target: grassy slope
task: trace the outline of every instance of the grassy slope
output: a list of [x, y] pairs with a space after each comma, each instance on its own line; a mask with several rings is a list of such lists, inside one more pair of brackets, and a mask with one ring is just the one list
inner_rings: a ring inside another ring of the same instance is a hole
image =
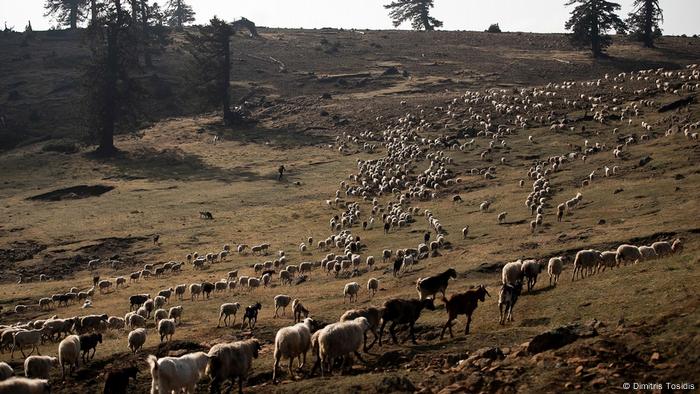
[[[313, 387], [319, 391], [370, 390], [387, 376], [407, 376], [416, 384], [426, 381], [434, 386], [451, 383], [456, 376], [423, 369], [430, 361], [492, 345], [511, 347], [548, 328], [575, 321], [596, 318], [612, 325], [622, 316], [628, 321], [647, 322], [662, 312], [695, 305], [698, 293], [686, 284], [697, 282], [697, 228], [698, 146], [677, 135], [632, 146], [625, 161], [614, 162], [609, 151], [564, 166], [550, 181], [556, 191], [553, 203], [570, 198], [580, 189], [584, 196], [583, 205], [559, 224], [553, 218], [554, 207], [547, 209], [546, 230], [531, 236], [527, 224], [514, 224], [531, 218], [523, 204], [529, 188], [518, 188], [517, 181], [526, 177], [529, 155], [547, 156], [570, 151], [566, 144], [583, 145], [583, 139], [614, 145], [611, 127], [586, 122], [587, 132], [553, 134], [546, 128], [531, 129], [508, 138], [507, 165], [498, 165], [498, 178], [489, 182], [466, 174], [470, 168], [485, 166], [476, 149], [470, 153], [450, 152], [468, 190], [453, 190], [441, 199], [415, 204], [432, 210], [447, 229], [453, 247], [442, 256], [421, 262], [412, 273], [395, 280], [382, 264], [373, 275], [380, 279], [382, 291], [371, 303], [363, 292], [358, 305], [378, 304], [393, 296], [415, 296], [415, 279], [454, 266], [461, 277], [450, 285], [450, 292], [466, 289], [469, 285], [485, 283], [493, 296], [477, 310], [469, 338], [461, 334], [463, 319], [458, 322], [455, 339], [439, 341], [433, 337], [446, 318], [442, 308], [421, 318], [419, 346], [383, 347], [382, 352], [397, 349], [409, 355], [411, 362], [378, 364], [372, 355], [369, 366], [354, 369], [353, 376], [326, 378], [319, 385], [319, 378], [275, 386], [278, 391], [301, 392]], [[337, 182], [354, 172], [356, 159], [370, 157], [364, 154], [342, 155], [327, 147], [331, 141], [318, 134], [299, 134], [295, 125], [326, 121], [317, 115], [320, 107], [354, 120], [340, 131], [360, 132], [370, 125], [377, 131], [384, 127], [372, 121], [379, 112], [390, 119], [405, 113], [395, 99], [369, 96], [354, 100], [310, 101], [288, 99], [284, 114], [265, 112], [258, 130], [220, 130], [214, 117], [168, 119], [134, 136], [119, 138], [118, 144], [125, 152], [120, 158], [97, 162], [86, 156], [45, 153], [36, 144], [0, 155], [4, 186], [0, 191], [0, 213], [7, 219], [0, 229], [3, 245], [30, 239], [49, 247], [31, 259], [12, 264], [2, 279], [11, 280], [15, 271], [37, 265], [48, 267], [58, 258], [90, 254], [78, 248], [101, 243], [101, 238], [161, 235], [162, 246], [139, 240], [129, 248], [98, 247], [96, 254], [105, 257], [116, 254], [138, 264], [115, 271], [100, 267], [103, 278], [126, 274], [142, 263], [181, 260], [187, 251], [217, 251], [223, 244], [271, 242], [273, 250], [286, 250], [291, 263], [320, 258], [325, 254], [314, 249], [310, 255], [301, 256], [295, 245], [311, 234], [316, 240], [328, 235], [327, 222], [333, 212], [322, 201], [335, 193]], [[514, 325], [497, 326], [497, 290], [500, 275], [487, 267], [479, 272], [482, 263], [502, 263], [522, 257], [544, 257], [591, 246], [603, 249], [635, 238], [656, 239], [659, 233], [676, 233], [687, 240], [682, 256], [608, 272], [584, 281], [569, 283], [567, 269], [558, 288], [545, 289], [543, 276], [535, 294], [521, 298]], [[315, 317], [332, 322], [348, 307], [340, 301], [345, 280], [332, 278], [316, 271], [308, 284], [291, 288], [258, 289], [252, 294], [245, 291], [195, 303], [185, 300], [185, 323], [175, 337], [210, 344], [249, 335], [244, 331], [213, 328], [219, 303], [234, 300], [246, 305], [260, 299], [264, 306], [256, 336], [269, 345], [277, 328], [290, 324], [291, 319], [271, 319], [272, 296], [283, 292], [302, 299]], [[126, 295], [154, 291], [173, 285], [222, 278], [228, 270], [238, 268], [246, 275], [260, 258], [236, 256], [203, 272], [193, 272], [189, 266], [178, 276], [140, 282], [112, 296], [96, 296], [94, 311], [122, 315], [127, 311]], [[55, 282], [0, 286], [0, 300], [6, 311], [18, 303], [33, 303], [40, 296], [64, 291], [70, 286], [90, 287], [89, 273], [81, 265]], [[414, 246], [422, 240], [425, 221], [421, 216], [412, 226], [384, 236], [379, 228], [368, 232], [356, 230], [368, 247], [367, 254], [379, 255], [382, 249]], [[117, 186], [102, 197], [49, 203], [26, 201], [27, 197], [61, 187], [97, 183]], [[98, 352], [97, 365], [122, 365], [126, 341], [125, 334], [110, 333]], [[91, 387], [98, 382], [99, 369], [87, 369], [56, 391], [75, 392], [80, 386]], [[577, 185], [593, 170], [614, 164], [622, 166], [621, 176], [598, 179], [582, 191]], [[403, 95], [411, 107], [422, 104], [429, 108], [453, 98], [451, 94]], [[271, 366], [272, 346], [266, 346], [255, 366], [254, 382], [266, 382]], [[32, 308], [25, 315], [3, 314], [1, 322], [32, 319], [53, 314]], [[290, 169], [289, 180], [281, 183], [274, 180], [276, 167], [282, 161]], [[697, 313], [681, 317], [681, 325], [697, 333]], [[486, 214], [478, 213], [478, 204], [486, 198], [495, 198], [494, 210]], [[527, 380], [529, 388], [556, 381], [557, 375]], [[65, 317], [84, 313], [77, 305], [54, 312]], [[663, 119], [646, 110], [645, 120], [659, 123], [657, 132], [664, 132]], [[217, 219], [211, 222], [197, 219], [198, 210], [211, 210]], [[509, 224], [497, 226], [496, 213], [507, 210]], [[640, 158], [650, 154], [655, 160], [643, 168], [634, 168]], [[472, 227], [469, 239], [461, 241], [460, 230], [467, 223]], [[215, 146], [210, 143], [213, 133], [222, 133], [225, 141]], [[671, 332], [657, 339], [662, 351], [667, 348]], [[445, 115], [427, 110], [430, 121], [440, 122]], [[448, 196], [459, 192], [465, 203], [455, 205]], [[157, 346], [158, 339], [152, 330], [146, 346]], [[46, 344], [41, 351], [53, 355], [56, 345]], [[149, 382], [143, 375], [138, 381], [141, 391]], [[691, 117], [697, 120], [698, 104], [692, 105]], [[125, 358], [143, 364], [144, 355]], [[254, 390], [267, 391], [273, 387], [265, 383]], [[526, 143], [528, 134], [535, 136], [536, 144]], [[685, 376], [691, 379], [693, 370], [687, 367]], [[669, 101], [671, 96], [658, 96], [659, 101]], [[477, 140], [482, 149], [487, 141]], [[443, 132], [427, 132], [436, 137]]]

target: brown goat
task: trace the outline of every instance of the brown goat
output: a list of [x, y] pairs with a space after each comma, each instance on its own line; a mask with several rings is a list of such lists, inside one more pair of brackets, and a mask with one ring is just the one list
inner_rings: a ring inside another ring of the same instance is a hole
[[465, 330], [465, 335], [469, 334], [469, 330], [472, 314], [478, 305], [478, 301], [484, 302], [486, 296], [490, 296], [484, 285], [479, 285], [477, 288], [470, 289], [463, 293], [459, 293], [452, 295], [448, 301], [445, 297], [442, 297], [443, 302], [445, 303], [448, 314], [448, 319], [441, 332], [440, 339], [442, 339], [446, 329], [449, 329], [450, 337], [453, 338], [452, 325], [452, 321], [456, 319], [459, 315], [467, 315], [467, 322]]

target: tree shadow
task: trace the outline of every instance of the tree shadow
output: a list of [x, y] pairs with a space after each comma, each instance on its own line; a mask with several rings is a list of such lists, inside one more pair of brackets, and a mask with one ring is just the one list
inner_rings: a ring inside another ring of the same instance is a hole
[[94, 158], [104, 164], [113, 165], [115, 173], [104, 179], [118, 179], [127, 180], [140, 179], [163, 180], [214, 180], [229, 183], [237, 181], [256, 181], [270, 178], [241, 167], [236, 167], [228, 169], [214, 166], [206, 163], [197, 155], [186, 153], [179, 148], [159, 150], [152, 148], [140, 148], [134, 151], [121, 151], [109, 158]]
[[298, 130], [284, 127], [280, 128], [272, 128], [262, 127], [259, 125], [251, 125], [233, 129], [222, 125], [209, 125], [207, 130], [226, 140], [235, 141], [245, 144], [261, 144], [279, 149], [291, 149], [303, 147], [332, 144], [334, 142], [334, 138], [327, 128], [322, 128], [306, 127], [302, 130]]

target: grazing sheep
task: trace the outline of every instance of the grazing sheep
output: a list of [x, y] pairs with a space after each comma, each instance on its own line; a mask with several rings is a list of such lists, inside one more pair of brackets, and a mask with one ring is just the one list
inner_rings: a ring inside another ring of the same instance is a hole
[[129, 297], [130, 303], [130, 311], [137, 309], [142, 305], [149, 299], [150, 299], [150, 295], [148, 294], [136, 294], [138, 295], [133, 295]]
[[378, 279], [374, 278], [370, 278], [367, 283], [367, 287], [368, 293], [370, 300], [375, 295], [379, 288], [379, 283]]
[[601, 261], [601, 254], [599, 251], [590, 249], [588, 250], [582, 250], [577, 252], [573, 265], [572, 282], [579, 274], [582, 280], [586, 273], [590, 273]]
[[290, 303], [292, 301], [292, 297], [287, 295], [278, 295], [274, 297], [274, 301], [275, 309], [273, 317], [275, 318], [279, 316], [278, 311], [281, 307], [283, 310], [283, 315], [287, 314], [286, 313], [286, 308]]
[[98, 286], [97, 286], [101, 294], [105, 294], [103, 293], [112, 286], [112, 282], [108, 280], [101, 280], [98, 284]]
[[10, 365], [4, 362], [0, 362], [0, 382], [8, 379], [14, 376], [14, 371]]
[[602, 267], [602, 271], [604, 272], [606, 268], [612, 269], [617, 266], [616, 257], [616, 251], [606, 251], [601, 253], [601, 258], [598, 265], [596, 272], [600, 272]]
[[172, 341], [172, 337], [175, 332], [175, 321], [171, 319], [162, 319], [158, 324], [158, 330], [160, 337], [160, 342], [164, 342], [163, 341], [166, 337], [168, 341]]
[[69, 374], [73, 372], [73, 367], [78, 368], [79, 366], [81, 356], [80, 355], [81, 349], [79, 336], [75, 335], [70, 335], [61, 341], [59, 345], [58, 352], [59, 363], [62, 369], [62, 378], [65, 378], [65, 365], [69, 365]]
[[277, 382], [277, 371], [279, 367], [280, 361], [284, 358], [289, 360], [289, 365], [288, 369], [290, 377], [294, 377], [292, 369], [294, 358], [299, 357], [299, 366], [300, 370], [306, 363], [306, 356], [311, 346], [311, 335], [313, 320], [307, 317], [303, 322], [298, 323], [293, 326], [281, 328], [277, 333], [275, 337], [273, 376], [273, 382]]
[[499, 324], [504, 325], [506, 320], [513, 322], [512, 314], [514, 306], [522, 290], [522, 281], [518, 280], [515, 284], [503, 284], [503, 285], [499, 293], [499, 311], [500, 315]]
[[154, 313], [154, 321], [157, 326], [159, 322], [159, 321], [164, 319], [168, 318], [168, 311], [167, 311], [163, 309], [157, 309]]
[[202, 294], [207, 298], [205, 299], [209, 299], [211, 294], [214, 290], [215, 289], [215, 285], [213, 283], [209, 282], [203, 282], [201, 285], [201, 290]]
[[456, 269], [450, 268], [445, 271], [437, 275], [424, 278], [418, 278], [416, 282], [416, 289], [419, 295], [419, 299], [422, 300], [430, 297], [435, 298], [435, 295], [440, 291], [445, 298], [445, 292], [450, 278], [455, 279], [457, 276]]
[[379, 345], [382, 346], [382, 338], [385, 325], [391, 321], [389, 329], [393, 342], [398, 343], [395, 333], [395, 328], [397, 324], [408, 324], [411, 338], [413, 343], [416, 344], [414, 328], [415, 324], [424, 308], [431, 310], [435, 310], [434, 302], [432, 298], [428, 298], [423, 300], [411, 299], [392, 299], [385, 302], [383, 306], [382, 315], [382, 323], [379, 335]]
[[345, 298], [348, 297], [350, 302], [353, 302], [353, 298], [357, 302], [357, 295], [361, 287], [360, 286], [357, 282], [350, 282], [345, 285], [344, 288], [343, 292], [344, 296], [344, 304], [345, 302]]
[[382, 253], [383, 262], [385, 263], [387, 259], [391, 258], [392, 252], [390, 249], [384, 249]]
[[673, 252], [671, 243], [664, 241], [660, 241], [662, 242], [654, 242], [651, 246], [654, 250], [659, 258], [668, 256], [672, 254]]
[[513, 284], [517, 281], [523, 279], [522, 261], [519, 260], [514, 262], [508, 263], [503, 267], [502, 272], [502, 284]]
[[[90, 334], [84, 334], [79, 336], [80, 347], [82, 354], [82, 359], [84, 364], [87, 364], [88, 361], [94, 358], [94, 357], [98, 343], [102, 343], [102, 333], [92, 333]], [[92, 350], [92, 356], [90, 356], [90, 350]], [[88, 356], [86, 359], [86, 355]]]
[[245, 326], [246, 320], [248, 321], [251, 329], [254, 328], [257, 321], [258, 313], [262, 309], [262, 305], [258, 302], [247, 307], [246, 307], [241, 327], [242, 330]]
[[279, 274], [279, 278], [282, 285], [285, 285], [283, 284], [288, 283], [290, 286], [292, 283], [292, 276], [290, 272], [286, 270], [281, 270]]
[[672, 244], [672, 251], [674, 254], [677, 253], [681, 252], [683, 248], [682, 242], [680, 239], [676, 239]]
[[640, 253], [645, 261], [650, 260], [656, 259], [658, 256], [653, 248], [649, 246], [640, 246], [639, 249]]
[[527, 281], [527, 285], [528, 293], [535, 286], [537, 279], [538, 275], [542, 272], [542, 265], [537, 262], [538, 261], [532, 260], [524, 260], [522, 264], [521, 268], [523, 272], [523, 276]]
[[199, 284], [190, 284], [189, 288], [191, 295], [191, 301], [193, 301], [196, 299], [198, 299], [202, 292], [202, 286]]
[[115, 330], [119, 329], [123, 329], [125, 326], [125, 320], [120, 317], [112, 316], [108, 318], [107, 323], [107, 328]]
[[295, 323], [303, 321], [302, 320], [302, 314], [304, 318], [308, 317], [309, 313], [308, 308], [307, 310], [299, 299], [294, 299], [292, 302], [292, 309], [294, 317], [294, 321]]
[[468, 235], [469, 231], [469, 225], [468, 225], [462, 229], [463, 240], [464, 239], [466, 239]]
[[141, 327], [146, 327], [146, 318], [140, 315], [136, 314], [131, 314], [125, 319], [128, 327], [130, 328]]
[[474, 289], [470, 289], [463, 293], [453, 294], [448, 301], [443, 295], [442, 299], [446, 306], [446, 310], [448, 314], [448, 319], [441, 332], [440, 339], [442, 339], [446, 329], [449, 329], [450, 337], [453, 338], [452, 327], [452, 321], [462, 314], [467, 315], [467, 323], [465, 329], [465, 335], [469, 335], [469, 330], [472, 314], [478, 305], [478, 301], [484, 302], [486, 296], [490, 296], [484, 285], [480, 285]]
[[623, 263], [626, 265], [629, 261], [636, 263], [642, 260], [642, 256], [637, 246], [627, 244], [623, 244], [618, 247], [616, 251], [616, 261], [618, 266]]
[[23, 351], [26, 346], [31, 346], [31, 350], [30, 355], [36, 350], [40, 356], [38, 345], [43, 343], [43, 337], [49, 330], [42, 327], [41, 329], [27, 330], [17, 331], [13, 333], [12, 338], [13, 338], [12, 343], [11, 358], [13, 358], [14, 353], [15, 349], [19, 348], [23, 357], [27, 357], [26, 356]]
[[162, 394], [174, 392], [179, 393], [183, 390], [187, 393], [194, 393], [197, 382], [203, 377], [210, 359], [206, 353], [202, 352], [197, 352], [184, 355], [180, 357], [164, 357], [159, 359], [152, 355], [147, 356], [147, 361], [149, 365], [152, 378], [151, 393], [156, 393]]
[[[363, 335], [364, 342], [364, 352], [367, 352], [376, 343], [379, 338], [378, 331], [381, 321], [381, 316], [382, 312], [379, 308], [373, 307], [367, 307], [369, 308], [356, 309], [347, 311], [340, 317], [339, 321], [350, 321], [360, 317], [365, 317], [370, 325]], [[367, 331], [372, 331], [374, 338], [371, 344], [367, 345], [367, 339], [366, 335]]]
[[323, 328], [318, 336], [319, 348], [319, 356], [321, 363], [321, 373], [323, 377], [327, 368], [327, 372], [332, 373], [334, 359], [340, 357], [344, 358], [341, 371], [345, 364], [346, 358], [353, 352], [359, 360], [362, 360], [359, 350], [363, 343], [364, 334], [369, 327], [369, 323], [365, 317], [359, 317], [353, 320], [335, 323], [329, 325]]
[[393, 266], [393, 271], [392, 273], [394, 277], [398, 277], [403, 267], [404, 262], [404, 258], [400, 256], [398, 256], [395, 260]]
[[168, 317], [168, 318], [173, 320], [177, 322], [177, 323], [181, 323], [182, 317], [183, 309], [184, 308], [180, 305], [169, 308]]
[[374, 270], [375, 260], [374, 256], [368, 256], [366, 259], [366, 264], [369, 270]]
[[563, 270], [563, 257], [551, 257], [548, 263], [547, 271], [549, 275], [549, 285], [552, 286], [552, 281], [554, 282], [553, 286], [556, 286], [558, 279], [560, 275]]
[[228, 280], [236, 280], [236, 279], [238, 276], [238, 270], [233, 270], [235, 271], [229, 271], [227, 276]]
[[26, 378], [35, 379], [49, 379], [51, 370], [54, 366], [58, 366], [58, 358], [49, 356], [28, 356], [24, 362], [24, 370]]
[[174, 291], [174, 290], [171, 286], [170, 288], [163, 290], [159, 291], [158, 295], [159, 297], [163, 297], [166, 301], [170, 301], [169, 300]]
[[219, 321], [218, 319], [217, 328], [219, 328], [222, 317], [226, 327], [229, 321], [232, 314], [234, 317], [233, 324], [235, 324], [236, 316], [237, 313], [240, 308], [240, 303], [225, 303], [220, 306]]
[[180, 284], [182, 285], [177, 285], [175, 288], [175, 293], [177, 297], [178, 300], [183, 300], [185, 292], [186, 292], [187, 286], [186, 284]]
[[498, 224], [500, 224], [504, 223], [507, 215], [507, 212], [503, 211], [505, 212], [502, 212], [497, 216]]
[[147, 332], [145, 328], [138, 328], [128, 333], [128, 346], [131, 351], [135, 353], [142, 348], [145, 343], [147, 336]]
[[134, 366], [124, 368], [110, 371], [106, 374], [103, 394], [126, 394], [130, 378], [136, 380], [138, 371], [138, 367]]
[[5, 394], [50, 394], [51, 392], [48, 380], [42, 379], [31, 379], [19, 377], [13, 377], [0, 382], [0, 393]]
[[239, 394], [242, 394], [243, 384], [252, 368], [253, 359], [258, 357], [261, 346], [257, 339], [249, 339], [248, 340], [214, 345], [210, 350], [208, 354], [209, 360], [205, 371], [211, 380], [210, 389], [211, 393], [219, 391], [219, 386], [226, 380], [231, 380], [231, 389], [238, 377]]

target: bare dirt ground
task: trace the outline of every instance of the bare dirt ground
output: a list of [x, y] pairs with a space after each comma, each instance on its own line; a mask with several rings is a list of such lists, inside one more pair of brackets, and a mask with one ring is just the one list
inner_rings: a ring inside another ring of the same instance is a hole
[[[438, 191], [438, 198], [410, 204], [431, 211], [443, 223], [450, 246], [397, 279], [379, 258], [377, 270], [352, 279], [329, 276], [317, 269], [304, 284], [282, 287], [276, 277], [270, 287], [214, 295], [210, 300], [171, 302], [185, 306], [184, 321], [175, 334], [176, 342], [161, 347], [151, 321], [145, 350], [135, 356], [128, 352], [125, 332], [107, 332], [94, 360], [65, 381], [53, 370], [53, 392], [66, 393], [101, 391], [104, 371], [135, 363], [142, 370], [132, 392], [147, 392], [151, 384], [144, 357], [150, 353], [162, 356], [253, 336], [265, 344], [245, 389], [254, 392], [329, 392], [462, 391], [509, 392], [618, 391], [624, 382], [700, 383], [698, 282], [700, 145], [678, 131], [667, 137], [663, 134], [674, 125], [697, 122], [700, 115], [698, 100], [678, 111], [659, 113], [657, 108], [694, 92], [673, 93], [684, 82], [671, 77], [672, 90], [657, 89], [653, 79], [614, 83], [603, 75], [650, 68], [679, 69], [700, 59], [697, 38], [665, 38], [656, 50], [642, 50], [638, 44], [622, 41], [610, 49], [611, 58], [596, 62], [571, 47], [562, 35], [443, 32], [309, 31], [263, 29], [260, 41], [238, 37], [235, 86], [239, 97], [247, 96], [257, 125], [224, 130], [217, 115], [171, 116], [182, 111], [197, 112], [176, 94], [181, 78], [169, 70], [177, 64], [177, 40], [154, 72], [174, 88], [172, 95], [153, 104], [160, 119], [148, 127], [117, 137], [118, 157], [97, 161], [86, 147], [71, 155], [45, 151], [43, 143], [21, 138], [23, 145], [0, 154], [0, 306], [0, 324], [95, 313], [124, 316], [130, 294], [150, 293], [182, 283], [217, 281], [236, 268], [240, 275], [253, 275], [252, 265], [272, 258], [237, 254], [200, 272], [186, 264], [182, 273], [147, 279], [93, 298], [94, 308], [83, 311], [78, 304], [42, 312], [37, 304], [39, 298], [93, 285], [86, 261], [97, 257], [119, 261], [96, 268], [102, 279], [127, 275], [145, 264], [184, 260], [187, 253], [220, 251], [223, 245], [271, 243], [271, 251], [284, 250], [291, 264], [320, 260], [328, 253], [314, 248], [302, 254], [297, 245], [311, 235], [316, 241], [330, 236], [329, 218], [342, 212], [325, 204], [356, 169], [358, 160], [379, 159], [387, 154], [381, 145], [374, 154], [362, 150], [363, 132], [378, 134], [410, 112], [435, 126], [421, 130], [421, 138], [457, 136], [461, 144], [471, 139], [482, 126], [469, 116], [460, 96], [467, 90], [502, 89], [498, 95], [517, 95], [519, 89], [575, 80], [579, 84], [558, 93], [553, 111], [572, 120], [563, 132], [552, 132], [548, 121], [508, 135], [506, 147], [497, 146], [489, 160], [479, 157], [490, 141], [477, 136], [474, 149], [444, 151], [455, 161], [449, 167], [462, 182]], [[281, 384], [271, 385], [273, 339], [278, 328], [292, 324], [291, 316], [273, 319], [272, 297], [284, 293], [303, 300], [314, 318], [330, 323], [351, 307], [378, 305], [393, 297], [416, 297], [415, 280], [454, 266], [459, 276], [448, 288], [448, 295], [484, 283], [491, 295], [475, 312], [469, 336], [463, 334], [464, 317], [458, 319], [454, 338], [438, 339], [447, 315], [441, 302], [418, 321], [418, 345], [403, 344], [378, 347], [343, 375], [306, 377], [309, 367], [294, 380], [284, 373]], [[1, 51], [16, 60], [0, 65], [0, 82], [10, 90], [10, 81], [19, 81], [20, 101], [1, 101], [14, 132], [21, 129], [34, 139], [55, 123], [56, 137], [76, 136], [65, 101], [78, 94], [74, 83], [58, 90], [67, 97], [55, 97], [59, 77], [70, 77], [70, 56], [85, 55], [76, 37], [45, 35], [27, 60], [17, 38], [0, 38]], [[681, 237], [685, 250], [671, 257], [622, 267], [571, 283], [569, 263], [556, 287], [549, 286], [544, 272], [534, 290], [517, 301], [515, 322], [499, 326], [497, 301], [502, 264], [521, 258], [543, 259], [587, 248], [607, 250], [627, 241], [638, 245]], [[531, 190], [527, 172], [533, 161], [581, 149], [586, 142], [606, 144], [608, 150], [569, 162], [549, 177], [554, 192], [542, 228], [531, 235], [525, 199]], [[352, 230], [366, 246], [361, 255], [380, 256], [383, 249], [417, 247], [428, 227], [422, 215], [414, 223], [386, 234], [377, 226], [368, 232], [356, 225]], [[561, 99], [580, 100], [581, 94], [629, 106], [653, 99], [632, 122], [610, 118], [602, 124], [586, 116], [592, 113], [561, 104]], [[256, 329], [240, 330], [241, 313], [234, 328], [215, 328], [220, 303], [237, 301], [245, 306], [259, 300], [264, 306]], [[562, 347], [540, 352], [528, 351], [527, 342], [543, 332], [574, 323], [585, 336]], [[363, 286], [370, 276], [380, 279], [380, 291], [372, 301], [362, 291], [356, 306], [342, 301], [343, 284], [355, 280]], [[560, 223], [554, 217], [556, 205], [582, 192], [582, 204]], [[627, 136], [646, 134], [652, 138], [628, 146], [622, 159], [614, 159], [611, 149]], [[476, 113], [492, 112], [497, 124], [513, 123], [510, 115], [496, 114], [490, 101], [470, 105]], [[496, 178], [487, 180], [469, 170], [496, 166]], [[21, 356], [4, 354], [0, 358], [21, 371]], [[53, 60], [42, 60], [58, 39], [62, 49]], [[360, 202], [364, 221], [371, 209], [371, 201], [342, 196]], [[604, 166], [621, 168], [618, 176], [602, 177]], [[461, 99], [454, 118], [444, 110], [455, 99]], [[56, 343], [40, 346], [42, 354], [56, 355]], [[493, 200], [491, 212], [479, 213], [480, 202]], [[289, 169], [283, 182], [276, 179], [280, 163]], [[426, 169], [430, 161], [415, 162], [414, 175]], [[598, 173], [589, 187], [580, 183], [595, 169]], [[30, 122], [31, 108], [41, 108], [39, 120]], [[211, 211], [215, 220], [200, 220], [199, 211]], [[348, 145], [348, 152], [339, 153], [337, 136]], [[508, 211], [506, 223], [498, 225], [496, 214]], [[25, 313], [12, 312], [17, 304], [29, 305]], [[19, 273], [34, 280], [16, 285]], [[468, 223], [471, 234], [462, 240], [461, 229]], [[49, 282], [37, 282], [40, 272], [52, 277]], [[286, 64], [283, 74], [270, 56]], [[652, 125], [652, 132], [642, 131], [641, 121]], [[579, 83], [602, 79], [600, 86]], [[64, 122], [56, 122], [56, 113], [65, 113]], [[197, 390], [207, 392], [206, 378]], [[400, 74], [385, 73], [393, 65]], [[385, 194], [382, 205], [395, 198]], [[464, 202], [451, 201], [458, 193]]]

